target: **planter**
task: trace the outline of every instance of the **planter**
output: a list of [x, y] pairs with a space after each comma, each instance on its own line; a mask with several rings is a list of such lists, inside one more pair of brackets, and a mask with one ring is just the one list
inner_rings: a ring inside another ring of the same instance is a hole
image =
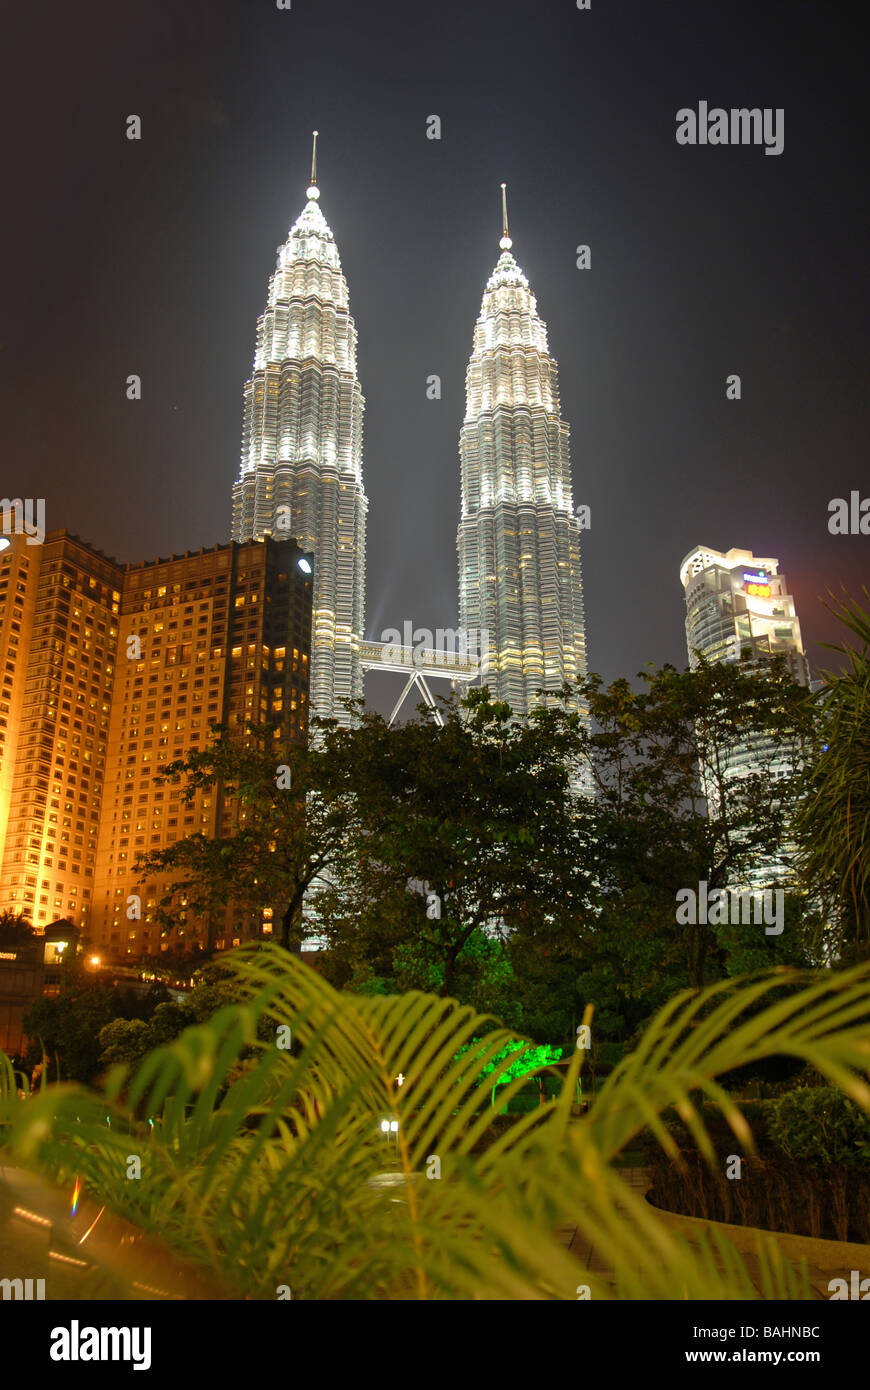
[[809, 1270], [810, 1279], [818, 1295], [824, 1298], [830, 1298], [829, 1282], [835, 1278], [844, 1278], [849, 1285], [851, 1272], [855, 1269], [870, 1277], [870, 1245], [856, 1242], [844, 1242], [794, 1235], [758, 1228], [738, 1225], [679, 1215], [655, 1206], [657, 1215], [672, 1230], [689, 1239], [703, 1231], [717, 1231], [726, 1237], [741, 1254], [751, 1262], [757, 1253], [757, 1240], [760, 1233], [769, 1236], [774, 1240], [784, 1256], [796, 1267], [805, 1259]]

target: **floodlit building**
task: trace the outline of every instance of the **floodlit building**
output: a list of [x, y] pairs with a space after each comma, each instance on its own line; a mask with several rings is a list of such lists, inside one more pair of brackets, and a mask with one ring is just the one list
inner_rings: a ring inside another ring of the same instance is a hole
[[[701, 656], [710, 661], [768, 660], [782, 656], [797, 684], [810, 686], [810, 673], [794, 603], [777, 559], [755, 557], [751, 551], [735, 548], [723, 553], [700, 545], [686, 555], [679, 569], [686, 602], [686, 637], [690, 667], [697, 668]], [[734, 747], [727, 762], [726, 776], [737, 777], [762, 772], [773, 780], [790, 778], [795, 770], [788, 756], [759, 735]], [[787, 875], [788, 858], [766, 859], [750, 875], [752, 886], [759, 886]]]
[[[157, 785], [163, 765], [209, 743], [209, 725], [218, 722], [241, 732], [247, 724], [277, 723], [291, 740], [304, 741], [307, 726], [311, 578], [297, 566], [303, 556], [292, 540], [225, 545], [125, 567], [118, 624], [118, 657], [110, 721], [104, 807], [98, 845], [92, 943], [116, 954], [158, 953], [161, 934], [154, 913], [167, 882], [156, 876], [141, 887], [134, 866], [136, 854], [165, 847], [192, 833], [223, 837], [232, 834], [237, 824], [238, 805], [213, 789], [198, 791], [192, 805], [182, 801], [183, 784]], [[236, 908], [210, 922], [191, 921], [184, 924], [185, 939], [222, 949], [259, 934], [262, 924]], [[141, 918], [130, 920], [127, 899], [133, 892], [141, 896]], [[264, 904], [261, 922], [270, 934], [273, 909]]]
[[65, 531], [49, 532], [42, 545], [29, 545], [22, 535], [13, 535], [0, 553], [0, 659], [3, 669], [0, 691], [0, 910], [25, 911], [39, 930], [62, 916], [81, 927], [88, 922], [94, 901], [96, 849], [103, 804], [123, 567]]
[[684, 559], [680, 568], [680, 579], [684, 589], [686, 605], [686, 632], [689, 660], [693, 668], [698, 664], [697, 652], [710, 660], [738, 660], [742, 656], [760, 658], [782, 655], [797, 682], [803, 685], [809, 684], [809, 672], [793, 597], [788, 592], [785, 576], [778, 572], [778, 559], [757, 558], [750, 551], [734, 548], [725, 553], [697, 546]]
[[233, 490], [232, 535], [239, 542], [266, 537], [294, 536], [304, 551], [313, 553], [314, 598], [311, 675], [311, 713], [349, 723], [342, 701], [363, 696], [360, 648], [364, 625], [366, 518], [368, 503], [363, 486], [362, 459], [364, 400], [357, 374], [357, 335], [335, 239], [320, 208], [315, 159], [306, 204], [279, 250], [277, 264], [269, 283], [266, 308], [258, 320], [253, 372], [245, 387], [240, 477]]
[[[246, 723], [276, 722], [285, 738], [304, 742], [308, 723], [312, 583], [309, 559], [291, 539], [230, 543], [140, 564], [121, 564], [65, 531], [52, 531], [39, 546], [13, 535], [0, 554], [0, 911], [26, 912], [39, 932], [61, 915], [86, 935], [92, 947], [117, 960], [160, 951], [162, 942], [154, 910], [166, 884], [156, 877], [141, 886], [134, 865], [137, 854], [165, 847], [189, 834], [226, 835], [236, 826], [237, 804], [212, 791], [199, 792], [192, 806], [181, 801], [182, 787], [156, 783], [165, 764], [206, 746], [213, 722], [242, 730]], [[266, 903], [254, 919], [233, 907], [217, 922], [185, 922], [185, 938], [220, 948], [271, 931], [272, 908]], [[127, 914], [129, 895], [141, 897], [141, 918]]]
[[555, 691], [587, 674], [579, 525], [573, 513], [568, 426], [560, 414], [557, 365], [548, 348], [547, 331], [526, 278], [513, 256], [503, 195], [503, 232], [498, 263], [486, 283], [466, 377], [466, 410], [460, 438], [461, 508], [458, 537], [460, 627], [488, 634], [488, 670], [481, 676], [496, 698], [507, 701], [518, 716], [525, 717], [537, 703], [538, 690]]

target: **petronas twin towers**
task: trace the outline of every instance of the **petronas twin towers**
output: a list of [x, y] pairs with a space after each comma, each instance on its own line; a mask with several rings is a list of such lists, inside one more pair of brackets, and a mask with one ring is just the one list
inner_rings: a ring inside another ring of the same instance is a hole
[[560, 417], [557, 365], [548, 352], [547, 335], [527, 279], [512, 255], [505, 207], [501, 255], [485, 289], [466, 378], [466, 412], [460, 438], [461, 476], [461, 514], [458, 532], [460, 626], [489, 630], [491, 655], [488, 682], [497, 698], [507, 701], [517, 715], [525, 715], [535, 705], [538, 690], [554, 691], [586, 674], [585, 638], [578, 524], [573, 517], [568, 425]]
[[[549, 355], [546, 330], [527, 280], [512, 255], [505, 212], [500, 258], [486, 285], [467, 373], [467, 405], [460, 438], [461, 512], [458, 534], [460, 630], [485, 634], [488, 663], [480, 675], [496, 698], [507, 701], [519, 717], [529, 714], [541, 689], [555, 692], [586, 674], [579, 527], [573, 516], [568, 426], [560, 415], [556, 361]], [[313, 556], [314, 588], [311, 675], [311, 713], [350, 722], [343, 701], [362, 695], [367, 497], [363, 487], [362, 456], [364, 400], [357, 374], [357, 335], [335, 240], [319, 206], [315, 158], [306, 205], [279, 251], [265, 309], [258, 321], [253, 372], [245, 387], [240, 477], [233, 490], [233, 537], [237, 542], [290, 535]]]
[[335, 239], [321, 211], [314, 162], [306, 206], [290, 230], [269, 284], [266, 308], [258, 321], [253, 373], [245, 387], [240, 479], [233, 489], [233, 539], [240, 542], [272, 536], [296, 539], [302, 550], [313, 553], [314, 585], [310, 694], [312, 714], [348, 720], [343, 701], [363, 695], [359, 655], [364, 621], [366, 516], [368, 505], [362, 479], [363, 397], [357, 374], [357, 336]]

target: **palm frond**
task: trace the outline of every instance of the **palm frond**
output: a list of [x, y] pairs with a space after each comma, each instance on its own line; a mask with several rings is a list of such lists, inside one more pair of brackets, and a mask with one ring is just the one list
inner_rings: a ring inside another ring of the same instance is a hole
[[[219, 1275], [230, 1290], [255, 1298], [274, 1298], [277, 1284], [290, 1284], [294, 1298], [574, 1299], [583, 1284], [598, 1298], [702, 1298], [809, 1297], [806, 1275], [792, 1270], [768, 1241], [749, 1262], [719, 1234], [686, 1238], [625, 1183], [612, 1161], [647, 1126], [674, 1152], [661, 1113], [674, 1105], [710, 1155], [698, 1100], [704, 1096], [719, 1104], [740, 1143], [751, 1142], [744, 1117], [716, 1078], [763, 1057], [779, 1054], [803, 1058], [870, 1112], [869, 966], [822, 979], [781, 972], [678, 997], [652, 1021], [639, 1047], [608, 1077], [587, 1117], [573, 1119], [569, 1108], [584, 1054], [575, 1052], [559, 1098], [522, 1118], [479, 1153], [498, 1112], [490, 1103], [493, 1084], [512, 1065], [509, 1053], [488, 1073], [483, 1070], [516, 1036], [456, 1001], [418, 993], [394, 997], [343, 995], [287, 952], [272, 946], [231, 956], [240, 1001], [147, 1057], [132, 1077], [117, 1068], [102, 1095], [56, 1084], [21, 1102], [0, 1073], [0, 1132], [17, 1159], [64, 1177], [77, 1172], [101, 1201]], [[499, 1108], [520, 1090], [528, 1077], [499, 1086]], [[291, 1026], [293, 1049], [278, 1047], [279, 1027]], [[129, 1156], [141, 1157], [141, 1178], [128, 1178]], [[559, 1236], [566, 1227], [576, 1232], [573, 1254]], [[479, 1049], [459, 1050], [472, 1038], [483, 1039]], [[274, 1025], [276, 1042], [262, 1041]]]

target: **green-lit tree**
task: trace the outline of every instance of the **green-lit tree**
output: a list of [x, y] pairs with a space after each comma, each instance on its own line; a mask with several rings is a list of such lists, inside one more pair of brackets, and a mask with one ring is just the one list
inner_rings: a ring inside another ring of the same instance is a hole
[[562, 1056], [562, 1049], [547, 1044], [531, 1046], [525, 1040], [513, 1040], [504, 1045], [494, 1056], [490, 1056], [486, 1039], [474, 1038], [457, 1050], [454, 1060], [461, 1062], [465, 1056], [479, 1077], [492, 1077], [491, 1104], [495, 1105], [496, 1089], [525, 1077], [540, 1076], [544, 1069], [557, 1063]]

